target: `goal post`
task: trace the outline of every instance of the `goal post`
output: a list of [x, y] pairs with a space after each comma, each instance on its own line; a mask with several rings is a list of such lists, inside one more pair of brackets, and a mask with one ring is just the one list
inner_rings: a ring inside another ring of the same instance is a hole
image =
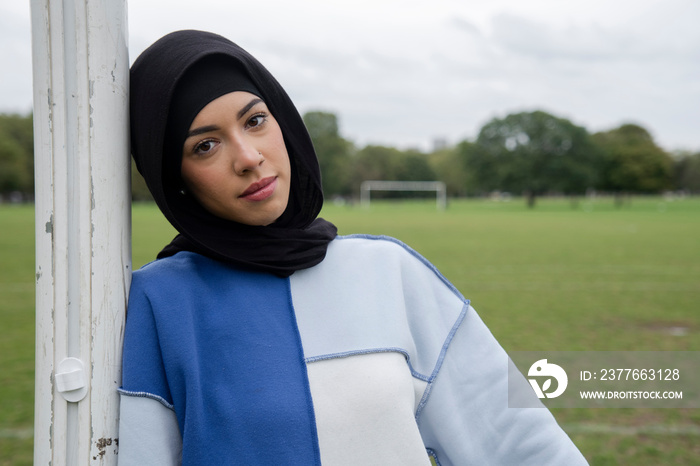
[[34, 114], [36, 276], [36, 331], [34, 465], [112, 466], [117, 464], [121, 340], [131, 273], [129, 159], [128, 136], [128, 70], [126, 0], [31, 0]]
[[436, 194], [436, 205], [439, 210], [445, 210], [447, 202], [446, 191], [446, 186], [444, 182], [436, 181], [392, 181], [366, 180], [361, 183], [361, 205], [364, 207], [369, 207], [371, 200], [371, 191], [403, 191], [407, 192], [424, 191], [434, 191]]

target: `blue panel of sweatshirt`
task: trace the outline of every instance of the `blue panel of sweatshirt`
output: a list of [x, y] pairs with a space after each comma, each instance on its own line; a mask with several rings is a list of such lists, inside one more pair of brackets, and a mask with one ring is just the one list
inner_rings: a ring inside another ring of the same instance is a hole
[[[134, 274], [125, 336], [122, 390], [127, 394], [155, 398], [175, 410], [183, 440], [183, 465], [222, 464], [262, 464], [311, 465], [320, 464], [316, 429], [303, 352], [292, 306], [288, 280], [271, 275], [237, 271], [227, 266], [191, 253], [181, 253], [167, 261], [156, 261]], [[188, 277], [189, 283], [182, 283], [183, 277]]]

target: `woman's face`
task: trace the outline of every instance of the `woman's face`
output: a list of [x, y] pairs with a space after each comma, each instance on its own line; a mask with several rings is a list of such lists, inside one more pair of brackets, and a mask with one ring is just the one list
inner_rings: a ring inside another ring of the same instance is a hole
[[261, 226], [273, 223], [285, 210], [289, 199], [291, 168], [281, 129], [262, 99], [251, 93], [241, 91], [226, 94], [210, 102], [197, 115], [191, 125], [183, 147], [181, 174], [188, 192], [195, 197], [206, 210], [219, 217], [244, 224]]

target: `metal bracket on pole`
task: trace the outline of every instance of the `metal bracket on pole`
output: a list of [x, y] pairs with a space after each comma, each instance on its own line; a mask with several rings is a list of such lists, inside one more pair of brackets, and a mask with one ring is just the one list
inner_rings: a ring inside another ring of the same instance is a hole
[[65, 358], [57, 366], [55, 377], [57, 389], [66, 401], [71, 402], [77, 402], [82, 400], [88, 392], [83, 362], [79, 359], [75, 358]]

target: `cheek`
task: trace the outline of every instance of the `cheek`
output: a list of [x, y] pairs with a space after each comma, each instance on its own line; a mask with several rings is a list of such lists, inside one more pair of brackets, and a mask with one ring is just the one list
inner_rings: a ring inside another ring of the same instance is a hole
[[198, 184], [198, 172], [189, 167], [186, 163], [183, 163], [181, 170], [181, 177], [185, 186], [189, 190], [193, 190]]
[[214, 187], [218, 185], [216, 181], [217, 173], [215, 170], [208, 170], [197, 167], [187, 167], [183, 166], [182, 172], [181, 176], [187, 189], [195, 193], [207, 193], [215, 191]]
[[291, 170], [289, 157], [287, 149], [281, 129], [275, 120], [276, 129], [275, 127], [274, 136], [270, 139], [272, 143], [270, 154], [274, 154], [275, 162], [279, 169], [285, 172], [288, 176]]
[[291, 178], [291, 166], [290, 161], [288, 156], [285, 151], [285, 154], [283, 162], [284, 169], [286, 173], [288, 178]]
[[290, 178], [291, 168], [290, 160], [284, 140], [280, 134], [280, 136], [275, 153], [277, 158], [276, 163], [282, 172], [283, 171], [287, 176], [287, 178]]

